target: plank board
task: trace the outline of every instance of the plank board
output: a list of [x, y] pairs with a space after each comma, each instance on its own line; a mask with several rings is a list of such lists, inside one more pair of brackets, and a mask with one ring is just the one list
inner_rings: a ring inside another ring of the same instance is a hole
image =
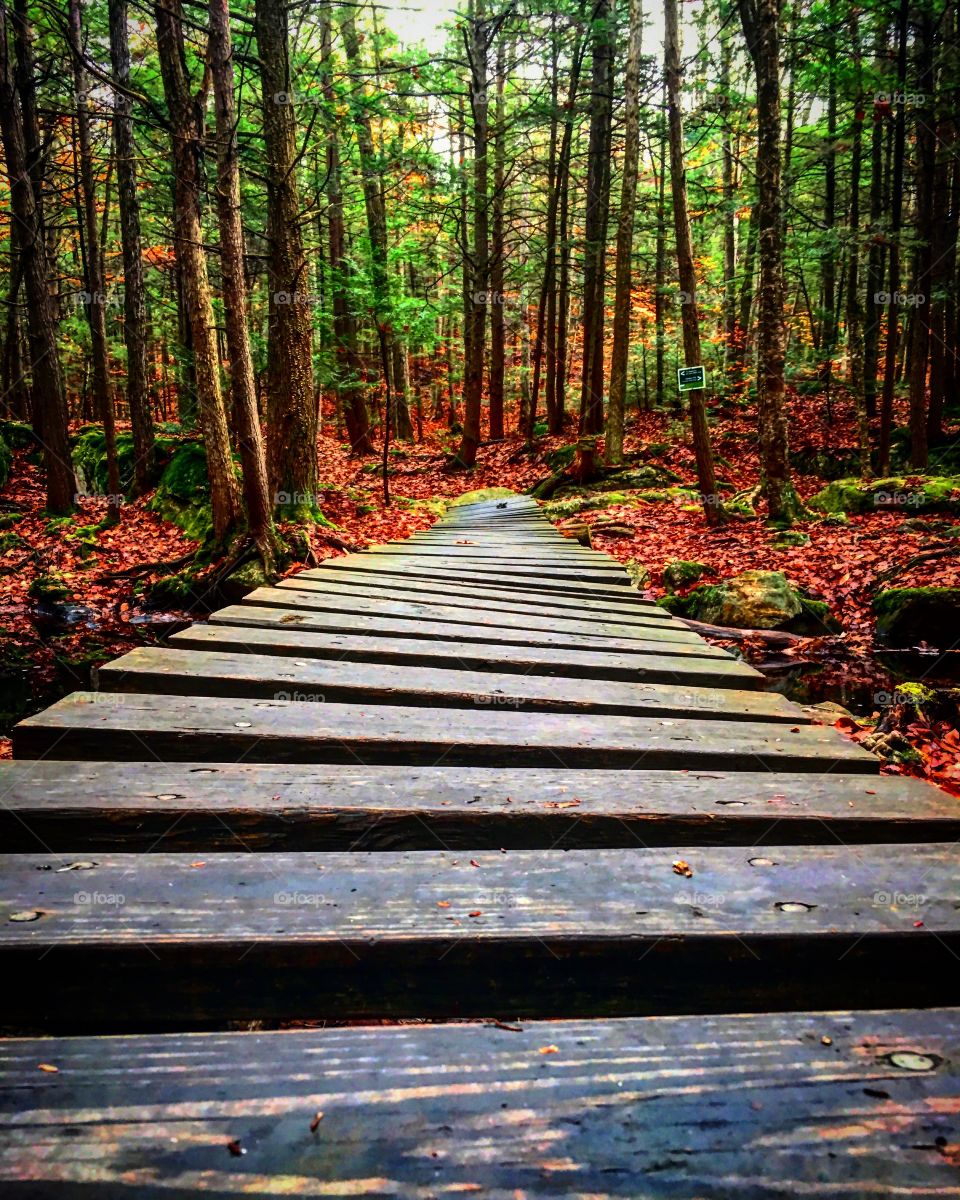
[[368, 632], [375, 632], [378, 617], [401, 619], [433, 624], [454, 624], [572, 635], [623, 642], [646, 638], [668, 630], [680, 637], [670, 639], [690, 642], [691, 630], [680, 623], [664, 626], [658, 618], [637, 617], [628, 625], [613, 620], [603, 621], [529, 613], [514, 613], [478, 602], [475, 607], [429, 604], [416, 600], [396, 599], [384, 594], [365, 596], [339, 590], [331, 592], [260, 586], [251, 591], [242, 601], [243, 605], [310, 611], [342, 612], [370, 618]]
[[278, 582], [277, 586], [299, 590], [338, 591], [342, 593], [382, 597], [388, 591], [394, 598], [477, 608], [492, 606], [495, 611], [529, 612], [585, 620], [615, 620], [620, 624], [639, 623], [648, 625], [658, 620], [661, 627], [690, 635], [690, 630], [663, 608], [648, 601], [638, 603], [626, 596], [622, 602], [595, 601], [555, 594], [548, 596], [516, 591], [505, 592], [494, 586], [456, 584], [453, 588], [446, 582], [368, 572], [341, 571], [334, 574], [320, 570], [306, 570]]
[[501, 707], [459, 711], [455, 721], [443, 710], [397, 706], [360, 706], [290, 701], [76, 692], [15, 726], [11, 734], [17, 758], [142, 759], [145, 754], [171, 761], [199, 760], [220, 761], [407, 763], [411, 765], [485, 765], [699, 769], [838, 771], [878, 774], [878, 759], [831, 728], [814, 725], [791, 726], [769, 722], [514, 712]]
[[[916, 844], [904, 846], [820, 847], [671, 847], [619, 850], [333, 853], [211, 853], [198, 860], [190, 854], [99, 855], [78, 869], [55, 854], [0, 855], [0, 965], [18, 987], [4, 990], [5, 1020], [57, 1031], [142, 1028], [216, 1020], [510, 1015], [555, 1016], [775, 1010], [853, 1005], [890, 1006], [943, 1004], [956, 994], [954, 963], [960, 944], [956, 889], [960, 847]], [[678, 861], [689, 863], [692, 879], [675, 873]], [[11, 914], [32, 914], [38, 919], [11, 921]], [[90, 987], [96, 978], [110, 979], [110, 987]]]
[[[496, 578], [524, 578], [538, 580], [547, 575], [553, 585], [592, 583], [611, 587], [628, 586], [630, 581], [625, 571], [617, 565], [552, 566], [540, 569], [536, 563], [518, 563], [498, 562], [489, 564], [490, 574]], [[374, 565], [374, 569], [386, 568], [390, 569], [419, 568], [485, 573], [489, 567], [466, 559], [459, 561], [454, 555], [436, 556], [411, 552], [382, 553], [365, 551], [355, 554], [347, 554], [327, 562], [331, 568], [344, 567], [352, 568], [361, 563]]]
[[393, 561], [381, 566], [374, 559], [358, 554], [327, 559], [322, 569], [334, 572], [341, 570], [359, 570], [419, 578], [442, 580], [448, 583], [484, 584], [517, 591], [527, 591], [549, 595], [553, 593], [584, 597], [590, 599], [622, 598], [633, 595], [628, 576], [619, 584], [583, 582], [561, 579], [552, 572], [530, 577], [503, 574], [504, 572], [452, 566], [435, 566], [431, 564], [403, 564]]
[[[0, 1048], [0, 1183], [9, 1197], [186, 1199], [196, 1194], [400, 1197], [479, 1196], [487, 1200], [706, 1196], [766, 1200], [792, 1195], [821, 1200], [957, 1197], [955, 1112], [960, 1084], [960, 1012], [943, 1009], [925, 1012], [851, 1012], [529, 1023], [504, 1028], [493, 1023], [100, 1039], [12, 1040]], [[927, 1055], [929, 1070], [906, 1070], [899, 1055]], [[57, 1073], [39, 1071], [36, 1064], [53, 1059]], [[230, 1156], [231, 1139], [243, 1156]]]
[[[467, 642], [505, 646], [553, 648], [559, 652], [595, 651], [600, 653], [636, 656], [648, 653], [653, 645], [668, 644], [652, 629], [649, 637], [621, 640], [599, 636], [550, 632], [536, 629], [449, 622], [437, 623], [432, 621], [357, 614], [350, 612], [332, 612], [290, 607], [266, 607], [246, 603], [214, 611], [208, 619], [211, 624], [250, 627], [279, 628], [296, 635], [306, 631], [381, 636], [396, 639], [428, 640], [442, 644]], [[704, 642], [696, 656], [710, 658], [727, 653]], [[759, 688], [762, 676], [757, 671], [752, 677]], [[746, 674], [738, 686], [751, 687]], [[690, 645], [669, 638], [669, 645]]]
[[372, 704], [465, 709], [505, 706], [516, 712], [702, 717], [718, 720], [766, 720], [794, 725], [810, 720], [780, 694], [737, 690], [726, 674], [726, 665], [701, 659], [653, 656], [638, 659], [634, 682], [578, 680], [575, 686], [566, 679], [418, 665], [313, 660], [215, 649], [143, 646], [95, 669], [95, 686], [104, 691], [140, 692], [153, 695], [227, 696], [364, 705]]
[[960, 805], [932, 785], [908, 778], [770, 773], [586, 770], [425, 767], [302, 766], [141, 762], [71, 762], [0, 760], [0, 843], [7, 852], [57, 851], [73, 854], [106, 851], [320, 850], [527, 849], [685, 845], [739, 845], [954, 841], [960, 838]]
[[[486, 671], [581, 680], [607, 679], [635, 683], [649, 667], [648, 659], [635, 654], [602, 653], [591, 650], [558, 650], [551, 648], [367, 635], [328, 634], [284, 627], [266, 628], [252, 626], [208, 625], [198, 623], [169, 637], [168, 644], [178, 648], [214, 649], [351, 662], [378, 662], [424, 666], [431, 665], [453, 670]], [[699, 659], [716, 664], [716, 654], [704, 654], [702, 646], [679, 642], [651, 641], [645, 650], [656, 657], [677, 657], [684, 661]]]

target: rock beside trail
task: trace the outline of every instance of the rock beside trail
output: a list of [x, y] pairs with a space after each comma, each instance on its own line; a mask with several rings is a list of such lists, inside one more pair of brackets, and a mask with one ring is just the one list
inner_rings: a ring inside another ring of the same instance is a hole
[[705, 575], [717, 573], [712, 568], [705, 564], [696, 561], [686, 560], [674, 560], [665, 565], [662, 572], [662, 578], [664, 586], [673, 591], [699, 581]]
[[793, 587], [782, 572], [757, 570], [749, 570], [716, 584], [697, 587], [684, 597], [668, 596], [659, 602], [678, 615], [713, 625], [747, 629], [778, 629], [796, 633], [816, 635], [840, 629], [825, 603], [808, 599]]
[[960, 513], [960, 476], [926, 477], [921, 478], [905, 477], [891, 477], [866, 483], [854, 478], [836, 480], [816, 494], [807, 503], [809, 508], [828, 514], [862, 514], [879, 511], [899, 512], [906, 516], [929, 512]]
[[960, 588], [916, 587], [883, 590], [875, 597], [873, 606], [877, 619], [877, 635], [880, 640], [892, 646], [907, 647], [923, 642], [943, 650], [954, 647], [960, 637]]

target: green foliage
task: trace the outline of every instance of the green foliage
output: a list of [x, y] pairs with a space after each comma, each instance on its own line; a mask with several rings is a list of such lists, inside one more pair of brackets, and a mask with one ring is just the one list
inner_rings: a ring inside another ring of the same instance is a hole
[[679, 588], [685, 587], [700, 580], [705, 574], [711, 573], [711, 568], [705, 564], [689, 560], [676, 560], [667, 563], [663, 568], [662, 577], [664, 585], [671, 591], [675, 591]]
[[60, 603], [72, 601], [74, 594], [70, 586], [60, 573], [55, 571], [45, 574], [38, 575], [31, 583], [27, 591], [28, 597], [41, 603]]
[[186, 442], [174, 453], [161, 477], [154, 495], [149, 504], [149, 508], [163, 518], [177, 524], [188, 537], [202, 543], [208, 542], [213, 536], [212, 514], [210, 504], [210, 489], [204, 448], [199, 442]]
[[898, 511], [905, 515], [921, 512], [960, 512], [960, 476], [915, 478], [901, 476], [872, 481], [867, 485], [856, 479], [843, 479], [831, 483], [807, 502], [811, 509], [829, 514], [862, 514], [880, 510]]
[[960, 588], [914, 587], [882, 590], [874, 599], [873, 609], [877, 619], [877, 634], [880, 639], [894, 646], [913, 646], [923, 642], [945, 650], [956, 643], [956, 633], [960, 620]]
[[11, 450], [1, 433], [0, 435], [0, 487], [2, 487], [8, 480], [13, 460], [13, 456]]

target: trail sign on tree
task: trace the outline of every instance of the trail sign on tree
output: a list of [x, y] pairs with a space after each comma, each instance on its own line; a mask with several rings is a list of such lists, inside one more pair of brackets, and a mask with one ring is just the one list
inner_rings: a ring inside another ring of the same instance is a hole
[[705, 368], [700, 365], [677, 368], [678, 389], [681, 393], [705, 388]]

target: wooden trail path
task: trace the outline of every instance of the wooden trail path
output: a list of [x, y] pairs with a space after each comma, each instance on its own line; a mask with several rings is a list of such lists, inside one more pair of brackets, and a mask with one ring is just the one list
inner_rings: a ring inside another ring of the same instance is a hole
[[0, 1025], [0, 1193], [5, 1197], [379, 1196], [402, 1197], [960, 1197], [960, 1020], [958, 1016], [960, 805], [927, 784], [879, 774], [877, 759], [764, 686], [762, 677], [638, 594], [618, 563], [560, 537], [526, 497], [464, 505], [410, 540], [339, 558], [248, 596], [168, 640], [100, 667], [94, 691], [73, 694], [15, 728], [13, 762], [0, 762]]

